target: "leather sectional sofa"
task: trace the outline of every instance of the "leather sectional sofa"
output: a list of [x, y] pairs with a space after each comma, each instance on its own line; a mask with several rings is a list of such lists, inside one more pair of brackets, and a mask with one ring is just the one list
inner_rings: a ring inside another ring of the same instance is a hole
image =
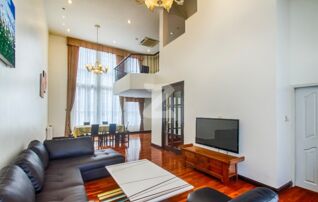
[[26, 150], [22, 151], [17, 157], [12, 164], [0, 170], [0, 202], [47, 202], [51, 201], [58, 202], [80, 202], [88, 201], [84, 186], [84, 182], [109, 176], [105, 166], [115, 164], [122, 163], [126, 160], [121, 154], [111, 149], [100, 151], [94, 151], [94, 147], [91, 138], [86, 137], [77, 138], [50, 140], [45, 141], [43, 145], [40, 141], [32, 141]]

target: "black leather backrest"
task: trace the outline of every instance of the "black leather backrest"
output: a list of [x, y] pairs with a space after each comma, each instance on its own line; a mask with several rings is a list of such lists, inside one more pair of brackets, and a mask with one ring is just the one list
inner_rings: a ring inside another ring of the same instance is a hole
[[13, 165], [14, 166], [9, 166], [2, 169], [1, 168], [0, 175], [0, 202], [34, 202], [35, 200], [35, 192], [31, 182], [28, 177], [20, 167]]
[[27, 149], [18, 155], [17, 159], [16, 159], [14, 164], [17, 165], [22, 168], [29, 178], [36, 192], [38, 192], [42, 189], [44, 180], [44, 167], [40, 159], [37, 155], [36, 153], [29, 149]]
[[117, 125], [115, 124], [110, 124], [109, 127], [109, 133], [112, 134], [116, 133]]
[[51, 160], [60, 159], [88, 155], [93, 155], [94, 153], [94, 146], [91, 137], [82, 137], [78, 138], [63, 139], [51, 140], [45, 140], [44, 144], [49, 154], [50, 161]]
[[44, 145], [45, 144], [43, 144], [39, 141], [37, 140], [35, 140], [31, 142], [30, 143], [28, 147], [30, 149], [36, 153], [42, 162], [44, 166], [45, 170], [48, 166], [49, 162], [49, 156], [47, 151]]
[[241, 195], [229, 201], [230, 202], [278, 202], [278, 196], [275, 192], [270, 189], [263, 187], [258, 187]]
[[91, 127], [91, 135], [94, 135], [92, 136], [97, 135], [99, 134], [99, 124], [92, 124]]

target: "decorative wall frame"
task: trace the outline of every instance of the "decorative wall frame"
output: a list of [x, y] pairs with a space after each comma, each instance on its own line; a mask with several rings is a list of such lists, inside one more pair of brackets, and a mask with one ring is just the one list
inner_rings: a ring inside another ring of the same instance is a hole
[[13, 0], [0, 0], [0, 60], [4, 62], [7, 66], [14, 68], [15, 66], [15, 6], [13, 2]]

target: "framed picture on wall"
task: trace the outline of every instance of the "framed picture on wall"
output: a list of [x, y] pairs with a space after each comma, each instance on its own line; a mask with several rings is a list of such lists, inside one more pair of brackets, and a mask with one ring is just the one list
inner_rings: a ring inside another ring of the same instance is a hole
[[7, 66], [15, 68], [15, 8], [14, 4], [12, 0], [0, 0], [0, 60], [4, 62]]
[[44, 98], [45, 95], [47, 91], [47, 74], [44, 70], [40, 75], [40, 97], [43, 98]]

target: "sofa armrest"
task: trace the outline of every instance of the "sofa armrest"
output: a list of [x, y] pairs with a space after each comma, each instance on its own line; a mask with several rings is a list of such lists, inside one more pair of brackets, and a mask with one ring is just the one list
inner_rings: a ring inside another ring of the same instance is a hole
[[94, 153], [94, 147], [92, 139], [89, 137], [82, 137], [78, 138], [58, 139], [44, 141], [44, 144], [49, 154], [50, 161], [51, 160], [53, 160], [67, 158], [82, 156], [89, 155], [93, 155]]
[[258, 187], [241, 195], [229, 201], [230, 202], [278, 202], [278, 197], [277, 193], [276, 193], [270, 189], [263, 187]]

